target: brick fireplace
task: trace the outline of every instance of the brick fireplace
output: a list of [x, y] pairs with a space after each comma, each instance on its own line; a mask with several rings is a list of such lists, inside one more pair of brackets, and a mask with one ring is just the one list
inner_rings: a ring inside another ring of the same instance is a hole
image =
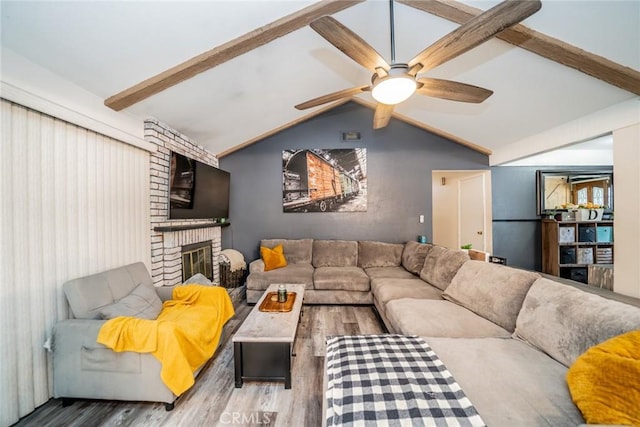
[[221, 228], [213, 224], [212, 220], [168, 220], [169, 206], [168, 198], [169, 186], [170, 154], [173, 151], [218, 168], [218, 158], [183, 134], [154, 119], [146, 119], [145, 124], [145, 140], [158, 146], [158, 150], [150, 155], [150, 181], [151, 255], [151, 274], [155, 286], [171, 286], [182, 282], [182, 257], [183, 247], [189, 249], [192, 245], [210, 241], [211, 247], [213, 281], [219, 283], [218, 260], [221, 249]]

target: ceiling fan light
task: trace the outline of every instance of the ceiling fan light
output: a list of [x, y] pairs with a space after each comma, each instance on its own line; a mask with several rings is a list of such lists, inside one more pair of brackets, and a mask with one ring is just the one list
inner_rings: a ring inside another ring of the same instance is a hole
[[404, 101], [416, 92], [416, 83], [415, 79], [407, 75], [393, 76], [391, 75], [377, 81], [372, 88], [372, 95], [375, 100], [381, 103], [389, 105], [394, 105]]

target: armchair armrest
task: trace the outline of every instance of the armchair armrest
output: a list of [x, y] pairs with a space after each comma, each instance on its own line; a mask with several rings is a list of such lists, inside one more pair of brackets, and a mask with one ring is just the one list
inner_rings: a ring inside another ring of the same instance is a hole
[[81, 319], [70, 319], [56, 323], [53, 330], [53, 350], [54, 354], [68, 351], [66, 349], [87, 347], [92, 348], [107, 348], [95, 341], [100, 329], [107, 320]]
[[160, 286], [155, 288], [156, 292], [160, 298], [163, 302], [172, 299], [172, 295], [173, 289], [175, 289], [176, 285], [171, 285], [173, 286]]
[[59, 321], [53, 328], [53, 397], [74, 398], [164, 402], [170, 404], [175, 400], [175, 396], [163, 383], [160, 374], [161, 364], [151, 353], [115, 352], [103, 345], [96, 342], [99, 331], [106, 320], [78, 319]]

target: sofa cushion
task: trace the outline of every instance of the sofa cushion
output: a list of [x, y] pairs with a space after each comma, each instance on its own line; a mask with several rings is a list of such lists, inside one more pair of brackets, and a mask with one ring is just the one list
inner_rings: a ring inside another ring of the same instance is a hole
[[441, 300], [442, 291], [417, 278], [401, 279], [375, 278], [371, 280], [371, 289], [374, 294], [375, 298], [384, 308], [389, 301], [403, 298], [420, 299], [428, 299]]
[[386, 278], [409, 279], [419, 279], [415, 276], [402, 267], [372, 267], [368, 268], [365, 268], [365, 271], [371, 279], [378, 278]]
[[531, 286], [518, 316], [516, 324], [515, 336], [524, 340], [543, 351], [566, 366], [570, 366], [576, 358], [589, 348], [615, 336], [640, 328], [640, 308], [627, 304], [602, 297], [541, 277]]
[[407, 335], [434, 336], [460, 338], [496, 337], [510, 337], [510, 332], [491, 322], [477, 315], [468, 309], [448, 301], [441, 300], [404, 298], [390, 301], [386, 304], [385, 311], [388, 320], [394, 327], [396, 332]]
[[161, 311], [163, 306], [162, 302], [155, 290], [147, 285], [141, 283], [128, 295], [122, 298], [115, 303], [104, 306], [100, 310], [101, 319], [111, 319], [117, 317], [124, 316], [152, 320], [156, 319]]
[[424, 265], [426, 257], [432, 246], [431, 244], [425, 244], [412, 241], [407, 241], [403, 249], [402, 256], [402, 266], [408, 271], [418, 276]]
[[362, 268], [379, 267], [391, 267], [400, 266], [404, 245], [398, 244], [368, 241], [358, 241], [358, 266]]
[[370, 290], [370, 281], [364, 270], [358, 267], [319, 267], [315, 269], [313, 276], [314, 288], [318, 290], [334, 290], [361, 291], [365, 292]]
[[358, 250], [358, 245], [357, 241], [327, 240], [313, 240], [313, 261], [312, 263], [314, 267], [336, 267], [357, 266]]
[[469, 260], [468, 252], [437, 246], [433, 246], [429, 251], [425, 259], [425, 263], [420, 273], [420, 278], [434, 286], [438, 287], [442, 290], [446, 289], [462, 264]]
[[591, 424], [601, 424], [640, 425], [640, 329], [610, 339], [589, 349], [574, 362], [569, 369], [566, 377], [572, 398], [582, 413], [586, 421]]
[[269, 271], [287, 266], [287, 262], [283, 252], [283, 248], [282, 244], [278, 244], [272, 249], [262, 246], [260, 248], [260, 254], [262, 259], [264, 263], [264, 271]]
[[146, 267], [142, 262], [138, 262], [89, 276], [74, 279], [64, 283], [63, 289], [74, 317], [81, 319], [100, 319], [100, 308], [113, 303], [126, 296], [141, 283], [153, 288], [153, 283]]
[[283, 244], [284, 255], [289, 264], [302, 263], [312, 264], [312, 247], [313, 239], [307, 239], [293, 240], [289, 239], [262, 239], [260, 245], [269, 248], [273, 248], [279, 244]]
[[471, 260], [462, 265], [442, 296], [446, 299], [461, 305], [512, 332], [515, 330], [516, 320], [526, 294], [534, 281], [541, 276], [536, 273], [531, 272], [491, 263]]
[[270, 284], [274, 283], [291, 284], [301, 284], [305, 285], [305, 289], [313, 289], [313, 275], [314, 269], [311, 264], [305, 264], [299, 263], [297, 264], [289, 264], [285, 267], [265, 272], [261, 272], [253, 271], [247, 278], [247, 289], [258, 290], [266, 290]]
[[566, 367], [539, 351], [518, 340], [497, 338], [457, 338], [423, 337], [451, 373], [488, 426], [549, 427], [574, 427], [584, 422], [580, 413], [571, 400], [565, 379]]

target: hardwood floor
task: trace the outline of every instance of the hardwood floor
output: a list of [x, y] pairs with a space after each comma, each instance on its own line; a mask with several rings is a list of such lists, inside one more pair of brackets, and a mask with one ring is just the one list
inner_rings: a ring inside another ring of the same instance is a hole
[[166, 412], [163, 404], [108, 401], [77, 401], [70, 406], [63, 408], [59, 399], [52, 399], [14, 425], [23, 427], [42, 426], [189, 426], [320, 426], [322, 422], [322, 388], [325, 347], [325, 336], [332, 335], [377, 334], [385, 331], [372, 306], [304, 306], [294, 349], [292, 388], [286, 391], [282, 382], [254, 382], [246, 381], [241, 389], [234, 388], [234, 375], [232, 335], [253, 307], [247, 305], [245, 301], [236, 308], [236, 316], [226, 325], [221, 344], [215, 356], [201, 372], [194, 386], [177, 400], [174, 411]]

